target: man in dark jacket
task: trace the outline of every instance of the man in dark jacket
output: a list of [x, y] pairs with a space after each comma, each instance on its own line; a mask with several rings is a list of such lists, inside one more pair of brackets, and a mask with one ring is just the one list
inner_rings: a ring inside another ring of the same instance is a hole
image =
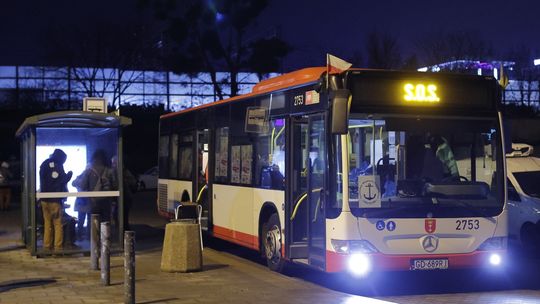
[[[67, 158], [65, 152], [60, 149], [55, 149], [48, 159], [41, 164], [39, 173], [40, 177], [40, 192], [67, 192], [67, 184], [72, 176], [72, 172], [65, 173], [63, 166]], [[43, 247], [47, 250], [51, 250], [53, 246], [53, 229], [54, 231], [54, 250], [61, 250], [63, 246], [63, 229], [62, 225], [63, 205], [64, 198], [43, 198], [40, 202], [42, 209], [44, 221], [44, 232]]]

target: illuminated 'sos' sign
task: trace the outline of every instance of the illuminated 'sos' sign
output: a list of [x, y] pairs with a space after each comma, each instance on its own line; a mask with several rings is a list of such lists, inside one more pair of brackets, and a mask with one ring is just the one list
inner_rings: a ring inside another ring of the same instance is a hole
[[416, 84], [408, 83], [403, 86], [404, 93], [405, 93], [403, 97], [405, 101], [409, 102], [424, 103], [439, 103], [440, 99], [437, 94], [437, 86], [433, 84]]

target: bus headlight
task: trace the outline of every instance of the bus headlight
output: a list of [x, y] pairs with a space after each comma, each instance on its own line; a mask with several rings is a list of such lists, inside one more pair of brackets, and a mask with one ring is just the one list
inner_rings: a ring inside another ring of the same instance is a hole
[[496, 266], [500, 265], [501, 261], [502, 260], [500, 255], [495, 253], [494, 253], [490, 255], [489, 260], [490, 264], [494, 266]]
[[350, 273], [356, 276], [363, 276], [367, 274], [370, 270], [371, 268], [371, 262], [369, 256], [365, 254], [361, 253], [357, 253], [350, 255], [348, 259], [348, 269]]
[[506, 249], [506, 238], [504, 237], [493, 237], [488, 239], [478, 247], [478, 250], [481, 251], [502, 250]]
[[365, 240], [339, 240], [331, 239], [331, 243], [335, 251], [335, 252], [343, 254], [362, 253], [374, 253], [378, 251], [369, 241]]

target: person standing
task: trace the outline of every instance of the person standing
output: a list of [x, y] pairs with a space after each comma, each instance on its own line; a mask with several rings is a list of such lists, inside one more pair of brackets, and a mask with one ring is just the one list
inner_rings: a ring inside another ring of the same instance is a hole
[[[42, 210], [44, 222], [44, 232], [43, 247], [47, 250], [53, 250], [53, 236], [54, 238], [54, 251], [62, 250], [63, 246], [63, 228], [62, 224], [63, 208], [63, 203], [66, 198], [42, 198], [40, 202]], [[63, 166], [67, 158], [67, 156], [63, 150], [59, 149], [55, 149], [48, 159], [43, 162], [40, 166], [40, 172], [39, 170], [41, 192], [66, 192], [68, 183], [72, 176], [72, 171], [66, 173]]]
[[[106, 155], [104, 150], [98, 149], [93, 153], [90, 163], [80, 176], [79, 176], [73, 181], [72, 185], [80, 191], [110, 191], [116, 189], [116, 181], [111, 169], [108, 167]], [[106, 197], [90, 197], [85, 201], [89, 205], [89, 209], [92, 214], [99, 214], [101, 222], [110, 221], [111, 215], [111, 199]]]
[[[84, 225], [87, 221], [87, 226], [90, 225], [90, 214], [91, 208], [89, 198], [85, 197], [76, 197], [75, 203], [74, 210], [78, 212], [77, 221], [77, 238], [80, 240], [86, 239], [90, 239], [90, 229], [85, 229]], [[79, 192], [84, 191], [90, 191], [82, 184], [82, 180], [85, 175], [81, 174], [72, 182], [72, 186], [76, 187]], [[91, 168], [89, 165], [87, 169]]]
[[0, 164], [0, 210], [5, 211], [9, 210], [9, 207], [11, 199], [11, 180], [13, 176], [9, 169], [10, 165], [5, 161]]
[[[123, 174], [123, 205], [124, 203], [123, 222], [124, 230], [130, 230], [129, 221], [129, 212], [130, 212], [133, 199], [133, 196], [137, 189], [137, 180], [134, 176], [128, 169], [124, 167], [122, 172]], [[111, 160], [111, 165], [113, 172], [113, 176], [118, 177], [118, 159], [115, 155]], [[119, 205], [116, 201], [116, 206], [114, 214], [117, 215]]]

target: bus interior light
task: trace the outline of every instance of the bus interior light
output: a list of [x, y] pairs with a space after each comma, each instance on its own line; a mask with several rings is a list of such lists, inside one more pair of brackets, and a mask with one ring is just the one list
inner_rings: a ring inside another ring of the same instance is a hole
[[367, 240], [338, 240], [332, 239], [331, 242], [334, 249], [338, 253], [346, 254], [361, 253], [374, 253], [379, 251]]
[[478, 247], [478, 250], [483, 251], [500, 250], [502, 250], [506, 249], [506, 245], [507, 241], [505, 237], [491, 237], [493, 238], [489, 238], [483, 243]]

